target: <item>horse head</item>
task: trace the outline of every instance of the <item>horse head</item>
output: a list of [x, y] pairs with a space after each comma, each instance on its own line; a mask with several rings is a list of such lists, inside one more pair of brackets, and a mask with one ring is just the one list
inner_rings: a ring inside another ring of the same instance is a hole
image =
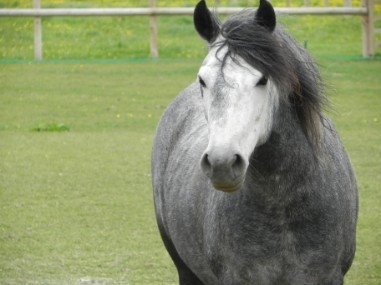
[[[201, 159], [201, 167], [204, 173], [211, 181], [215, 189], [227, 192], [239, 191], [244, 182], [249, 163], [250, 157], [256, 147], [264, 143], [270, 135], [273, 121], [273, 116], [279, 104], [279, 96], [273, 78], [269, 76], [268, 68], [259, 64], [255, 66], [249, 63], [244, 53], [236, 52], [231, 48], [229, 41], [241, 41], [245, 46], [245, 29], [257, 29], [261, 38], [255, 39], [259, 42], [266, 40], [262, 47], [271, 51], [271, 47], [266, 47], [266, 41], [271, 35], [275, 28], [276, 23], [274, 9], [268, 1], [261, 0], [260, 5], [251, 22], [240, 25], [223, 30], [217, 20], [208, 9], [204, 1], [200, 1], [196, 7], [194, 15], [194, 21], [195, 27], [201, 37], [209, 43], [209, 51], [198, 73], [198, 77], [204, 109], [209, 131], [209, 141]], [[269, 56], [264, 51], [255, 57]], [[234, 31], [238, 31], [239, 37], [234, 38]], [[226, 36], [230, 31], [230, 37]]]

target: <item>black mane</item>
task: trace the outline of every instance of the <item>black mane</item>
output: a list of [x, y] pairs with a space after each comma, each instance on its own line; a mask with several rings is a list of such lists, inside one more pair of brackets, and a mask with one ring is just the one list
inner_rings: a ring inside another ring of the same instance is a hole
[[224, 46], [228, 46], [228, 51], [222, 60], [222, 67], [226, 62], [227, 58], [234, 60], [237, 55], [273, 81], [282, 95], [285, 102], [289, 103], [294, 109], [305, 134], [312, 145], [317, 147], [321, 138], [322, 110], [326, 102], [326, 99], [323, 92], [323, 85], [321, 77], [315, 62], [303, 47], [302, 47], [278, 25], [273, 32], [260, 25], [255, 19], [254, 12], [247, 10], [231, 17], [221, 25], [220, 30], [221, 37], [211, 45], [215, 46], [219, 46], [221, 50]]

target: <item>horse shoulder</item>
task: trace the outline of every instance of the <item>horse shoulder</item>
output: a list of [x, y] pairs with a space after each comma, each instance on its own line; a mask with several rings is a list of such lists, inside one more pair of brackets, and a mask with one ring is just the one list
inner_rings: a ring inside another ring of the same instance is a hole
[[356, 223], [358, 215], [358, 192], [356, 179], [351, 161], [339, 136], [333, 123], [327, 120], [325, 123], [325, 130], [326, 158], [330, 165], [328, 172], [332, 179], [330, 180], [332, 187], [331, 192], [333, 192], [336, 197], [337, 202], [336, 207], [340, 214], [337, 216], [339, 228], [338, 232], [342, 233], [343, 240], [342, 245], [344, 248], [341, 262], [343, 274], [347, 272], [353, 260], [356, 246], [355, 234], [356, 230]]
[[[200, 94], [199, 88], [197, 84], [192, 84], [174, 99], [165, 111], [159, 123], [154, 140], [151, 162], [152, 181], [153, 185], [156, 206], [158, 211], [164, 206], [164, 199], [166, 204], [174, 202], [172, 196], [169, 200], [169, 194], [177, 195], [178, 190], [176, 193], [169, 191], [172, 188], [180, 187], [185, 178], [185, 175], [189, 175], [193, 168], [195, 161], [190, 162], [190, 158], [194, 160], [198, 157], [197, 150], [201, 151], [203, 149], [198, 147], [195, 141], [200, 139], [198, 134], [205, 125], [202, 121], [203, 116], [199, 98]], [[192, 169], [184, 169], [184, 167], [191, 167]]]
[[160, 167], [167, 163], [170, 154], [178, 141], [184, 134], [186, 130], [184, 126], [189, 122], [197, 111], [197, 102], [196, 97], [199, 89], [198, 89], [196, 84], [192, 84], [176, 97], [167, 108], [161, 118], [156, 131], [153, 148], [152, 158], [153, 173], [156, 173], [154, 166], [160, 164]]

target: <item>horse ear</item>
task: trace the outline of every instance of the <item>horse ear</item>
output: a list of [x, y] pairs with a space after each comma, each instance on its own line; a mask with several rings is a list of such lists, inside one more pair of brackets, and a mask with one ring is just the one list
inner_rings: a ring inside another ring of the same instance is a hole
[[258, 9], [255, 16], [255, 21], [260, 25], [266, 28], [272, 32], [275, 28], [276, 24], [276, 17], [274, 9], [272, 5], [266, 0], [260, 0], [259, 8]]
[[207, 7], [205, 0], [202, 0], [196, 5], [194, 13], [194, 24], [197, 31], [201, 37], [210, 43], [214, 41], [216, 38], [219, 32], [219, 27], [218, 23], [212, 14]]

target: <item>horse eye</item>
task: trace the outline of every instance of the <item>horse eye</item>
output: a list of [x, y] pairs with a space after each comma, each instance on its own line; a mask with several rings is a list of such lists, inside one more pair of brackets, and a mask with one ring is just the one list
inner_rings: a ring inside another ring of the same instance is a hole
[[256, 86], [265, 86], [267, 84], [268, 80], [268, 78], [264, 76], [262, 76], [262, 78], [258, 81]]
[[199, 76], [199, 81], [200, 85], [204, 88], [206, 88], [206, 84], [202, 78], [200, 77]]

